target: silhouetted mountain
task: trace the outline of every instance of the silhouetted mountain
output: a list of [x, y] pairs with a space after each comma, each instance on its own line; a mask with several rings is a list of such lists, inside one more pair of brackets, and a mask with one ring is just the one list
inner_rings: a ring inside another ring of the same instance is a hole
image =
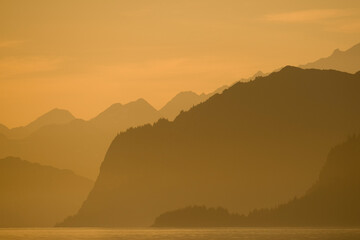
[[152, 123], [156, 121], [160, 118], [159, 112], [147, 102], [143, 99], [138, 99], [137, 101], [131, 102], [125, 105], [118, 103], [114, 104], [94, 118], [89, 121], [91, 123], [95, 125], [100, 128], [106, 129], [112, 132], [113, 135], [121, 131], [123, 131], [130, 127], [134, 127], [148, 123]]
[[193, 92], [189, 91], [185, 92], [181, 92], [178, 94], [173, 98], [162, 108], [159, 111], [162, 116], [163, 117], [171, 121], [175, 119], [176, 115], [177, 117], [181, 111], [187, 111], [192, 107], [200, 103], [205, 101], [209, 98], [215, 94], [220, 93], [222, 93], [229, 86], [224, 86], [215, 90], [214, 92], [207, 94], [201, 93], [203, 94], [199, 95]]
[[[70, 169], [81, 175], [94, 179], [98, 174], [100, 164], [111, 142], [118, 133], [129, 128], [155, 122], [163, 115], [142, 98], [138, 100], [124, 105], [118, 103], [114, 104], [94, 118], [88, 121], [77, 119], [65, 124], [49, 124], [45, 126], [46, 122], [62, 114], [64, 110], [54, 110], [43, 116], [26, 127], [12, 130], [24, 133], [26, 129], [36, 129], [33, 127], [45, 124], [40, 128], [34, 132], [25, 138], [21, 139], [9, 139], [3, 138], [0, 142], [0, 157], [13, 156], [18, 156], [31, 161], [62, 168]], [[167, 107], [165, 112], [173, 117], [182, 110], [186, 110], [199, 102], [198, 98], [188, 99], [182, 96], [181, 99], [175, 101]], [[4, 126], [0, 132], [5, 136], [13, 136], [13, 134], [7, 134], [9, 130]], [[204, 100], [215, 93], [201, 95]], [[221, 92], [225, 87], [222, 87], [214, 92]], [[22, 134], [17, 134], [18, 137]]]
[[322, 58], [314, 62], [299, 66], [302, 68], [306, 68], [327, 69], [331, 69], [352, 73], [354, 73], [360, 70], [360, 43], [345, 51], [340, 51], [342, 50], [336, 49], [332, 54], [332, 55], [326, 58]]
[[251, 80], [253, 80], [258, 77], [262, 77], [267, 75], [269, 75], [262, 72], [263, 71], [259, 71], [255, 73], [251, 78]]
[[75, 213], [87, 196], [93, 184], [93, 182], [83, 177], [81, 177], [68, 170], [60, 170], [52, 167], [31, 163], [17, 158], [9, 157], [4, 159], [0, 159], [0, 227], [38, 227], [53, 226], [67, 215]]
[[1, 124], [0, 125], [0, 134], [5, 135], [3, 136], [7, 136], [9, 133], [10, 129], [8, 129], [5, 125]]
[[79, 174], [91, 178], [95, 178], [98, 174], [100, 164], [111, 142], [117, 133], [131, 127], [155, 122], [160, 116], [156, 110], [143, 99], [141, 99], [124, 105], [114, 104], [96, 117], [88, 121], [77, 119], [66, 124], [45, 126], [24, 139], [8, 140], [1, 144], [0, 153], [0, 157], [12, 155], [19, 156], [30, 161], [53, 166], [60, 168], [70, 169]]
[[219, 227], [242, 226], [294, 226], [298, 227], [311, 226], [347, 226], [360, 226], [360, 208], [359, 204], [360, 200], [360, 137], [353, 137], [346, 142], [337, 146], [330, 151], [325, 165], [320, 173], [319, 179], [307, 193], [302, 197], [294, 199], [288, 203], [284, 204], [272, 209], [264, 209], [252, 211], [247, 217], [236, 214], [229, 214], [227, 210], [220, 208], [216, 209], [203, 207], [189, 207], [164, 213], [157, 217], [153, 226], [158, 227]]
[[172, 122], [162, 119], [153, 125], [147, 125], [126, 131], [115, 138], [107, 152], [94, 188], [76, 216], [67, 218], [61, 226], [149, 226], [155, 217], [168, 210], [183, 206], [202, 204], [210, 206], [226, 206], [232, 211], [245, 213], [255, 208], [270, 207], [303, 193], [315, 180], [323, 164], [323, 160], [329, 148], [349, 134], [360, 130], [360, 111], [357, 105], [360, 101], [360, 80], [358, 76], [331, 70], [305, 70], [293, 67], [286, 67], [279, 72], [273, 73], [266, 77], [258, 77], [253, 81], [245, 83], [239, 82], [223, 92], [181, 114]]
[[167, 212], [162, 214], [158, 217], [155, 220], [153, 227], [173, 227], [177, 228], [188, 227], [192, 228], [197, 227], [230, 227], [239, 226], [239, 222], [244, 220], [245, 217], [235, 214], [231, 214], [225, 209], [220, 207], [216, 208], [208, 208], [204, 206], [191, 206], [184, 208]]
[[274, 209], [254, 211], [247, 217], [246, 221], [248, 225], [277, 226], [360, 226], [360, 174], [360, 136], [351, 138], [346, 142], [337, 146], [331, 150], [328, 156], [326, 164], [320, 173], [318, 181], [314, 185], [303, 197], [295, 199]]
[[193, 92], [189, 91], [185, 92], [181, 92], [178, 94], [167, 103], [164, 107], [159, 110], [161, 114], [161, 115], [170, 120], [174, 120], [177, 115], [183, 110], [187, 111], [188, 110], [195, 105], [196, 105], [206, 100], [206, 95], [204, 94], [199, 95]]
[[23, 127], [18, 127], [10, 129], [9, 130], [4, 132], [0, 128], [0, 133], [2, 133], [9, 138], [13, 139], [17, 139], [24, 138], [28, 136], [34, 132], [45, 126], [52, 125], [56, 125], [65, 124], [70, 122], [75, 119], [74, 117], [69, 111], [60, 109], [54, 109], [41, 116], [29, 124]]

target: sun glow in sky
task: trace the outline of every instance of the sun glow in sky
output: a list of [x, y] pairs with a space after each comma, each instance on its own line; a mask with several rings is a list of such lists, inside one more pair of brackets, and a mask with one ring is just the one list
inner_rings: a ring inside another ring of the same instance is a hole
[[142, 97], [156, 108], [160, 108], [172, 97], [181, 91], [191, 90], [199, 93], [212, 91], [221, 86], [251, 76], [259, 70], [268, 72], [286, 65], [300, 65], [330, 55], [336, 47], [344, 50], [360, 42], [360, 1], [331, 0], [323, 1], [306, 0], [298, 1], [262, 0], [248, 1], [226, 0], [220, 1], [204, 0], [164, 1], [67, 0], [60, 1], [34, 0], [0, 0], [0, 123], [13, 127], [25, 124], [42, 114], [55, 107], [67, 109], [77, 117], [87, 119], [94, 116], [115, 102], [125, 103]]

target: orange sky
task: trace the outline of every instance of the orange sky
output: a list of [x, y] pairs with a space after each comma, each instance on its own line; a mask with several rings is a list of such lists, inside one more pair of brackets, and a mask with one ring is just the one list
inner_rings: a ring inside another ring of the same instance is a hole
[[208, 0], [160, 1], [70, 0], [54, 1], [0, 0], [0, 123], [13, 127], [25, 124], [54, 107], [69, 109], [76, 117], [88, 119], [115, 102], [125, 103], [142, 97], [149, 101], [154, 107], [159, 108], [180, 91], [191, 90], [198, 93], [211, 91], [221, 86], [252, 75], [259, 70], [267, 72], [285, 65], [300, 65], [330, 55], [334, 49], [339, 48], [344, 50], [360, 42], [360, 1], [332, 0], [324, 1], [304, 0], [300, 1], [260, 0], [247, 1], [229, 0], [216, 1]]

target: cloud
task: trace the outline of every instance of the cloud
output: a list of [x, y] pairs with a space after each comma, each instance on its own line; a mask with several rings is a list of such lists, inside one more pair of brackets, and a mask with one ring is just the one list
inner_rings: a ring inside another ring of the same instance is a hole
[[321, 20], [336, 19], [334, 18], [346, 17], [350, 16], [354, 14], [354, 11], [350, 10], [340, 9], [309, 9], [311, 10], [307, 10], [290, 12], [274, 14], [269, 14], [264, 16], [262, 20], [273, 22], [312, 22]]

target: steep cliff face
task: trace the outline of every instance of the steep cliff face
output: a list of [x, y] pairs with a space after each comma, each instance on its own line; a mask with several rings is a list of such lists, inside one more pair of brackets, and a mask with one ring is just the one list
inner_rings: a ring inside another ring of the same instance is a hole
[[53, 226], [69, 214], [74, 214], [86, 198], [93, 185], [93, 182], [85, 178], [79, 176], [68, 170], [62, 170], [47, 166], [31, 163], [17, 158], [10, 157], [0, 160], [0, 227], [49, 227]]
[[226, 206], [231, 212], [247, 213], [250, 209], [274, 206], [306, 191], [316, 179], [328, 150], [351, 133], [358, 132], [360, 128], [360, 112], [356, 103], [360, 102], [360, 79], [355, 75], [333, 71], [307, 70], [291, 67], [286, 67], [280, 71], [247, 83], [237, 83], [221, 94], [215, 95], [205, 102], [180, 115], [172, 123], [162, 119], [152, 126], [148, 125], [128, 131], [117, 136], [112, 143], [101, 167], [101, 171], [94, 188], [78, 213], [64, 221], [63, 226], [142, 226], [151, 225], [156, 216], [168, 210], [195, 204], [214, 206]]

